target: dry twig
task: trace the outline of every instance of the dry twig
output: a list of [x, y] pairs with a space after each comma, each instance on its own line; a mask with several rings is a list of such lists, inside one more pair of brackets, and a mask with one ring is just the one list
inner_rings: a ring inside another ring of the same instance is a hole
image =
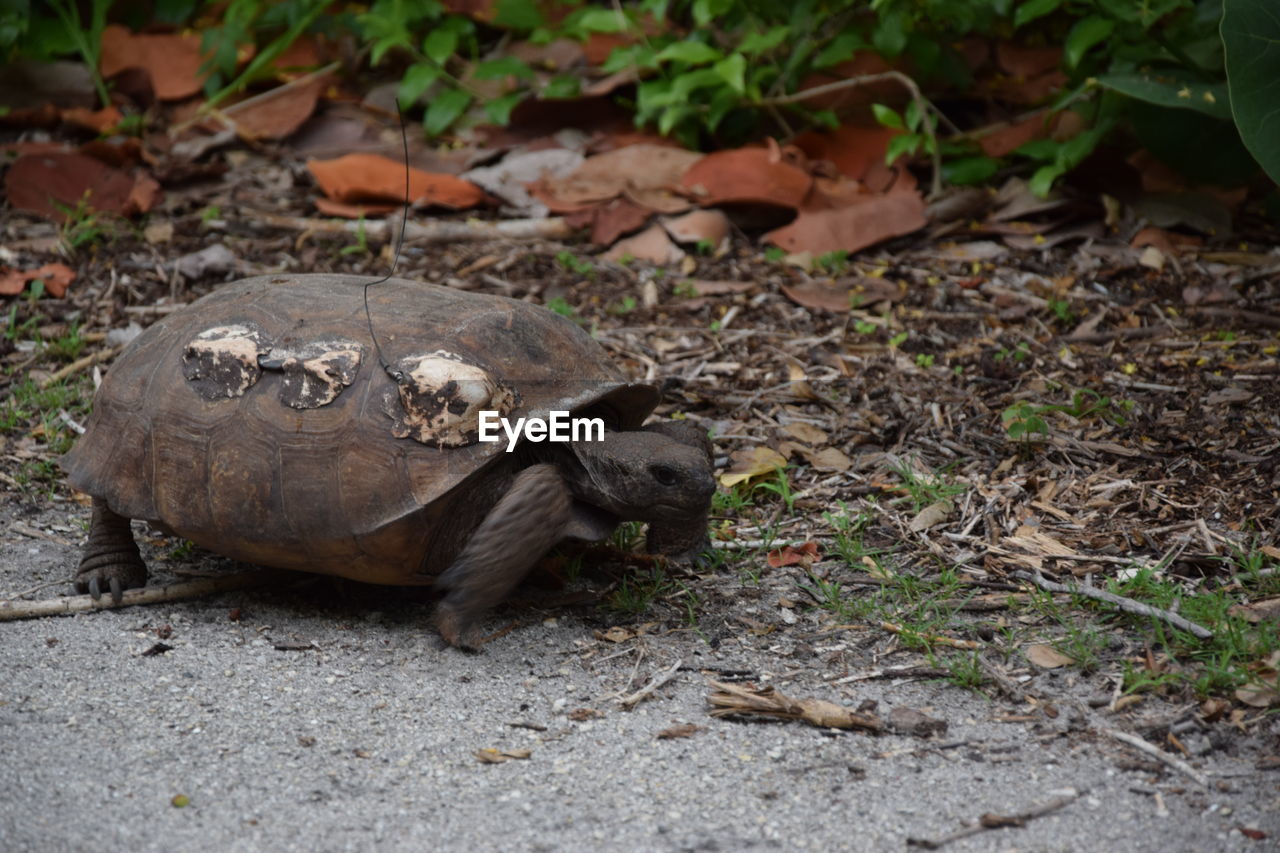
[[926, 839], [910, 837], [907, 840], [908, 845], [930, 849], [937, 849], [948, 843], [980, 833], [989, 829], [1023, 826], [1028, 821], [1057, 811], [1078, 799], [1085, 791], [1071, 790], [1041, 805], [1033, 807], [1013, 815], [997, 815], [989, 813], [984, 814], [973, 824], [936, 839]]
[[1050, 581], [1040, 575], [1022, 571], [1015, 571], [1012, 576], [1029, 582], [1047, 591], [1073, 594], [1109, 603], [1128, 613], [1159, 619], [1202, 639], [1213, 639], [1213, 632], [1170, 611], [1155, 608], [1137, 601], [1093, 587], [1085, 587], [1074, 584], [1061, 584]]
[[88, 594], [35, 601], [16, 601], [0, 603], [0, 621], [8, 621], [68, 614], [121, 607], [187, 600], [227, 591], [263, 585], [280, 577], [278, 573], [260, 569], [211, 578], [204, 578], [179, 582], [162, 586], [148, 587], [124, 591], [120, 605], [113, 604], [109, 595], [96, 601]]
[[683, 664], [683, 660], [679, 659], [670, 667], [652, 676], [647, 684], [635, 692], [619, 699], [619, 704], [624, 708], [629, 710], [673, 679]]
[[[490, 240], [508, 240], [565, 239], [573, 234], [573, 230], [562, 218], [555, 217], [544, 219], [519, 219], [496, 221], [467, 220], [463, 221], [433, 221], [423, 224], [410, 221], [405, 224], [404, 238], [407, 243], [435, 243]], [[246, 215], [253, 217], [270, 226], [303, 232], [364, 234], [366, 239], [379, 242], [386, 241], [399, 227], [398, 219], [347, 221], [319, 218], [284, 216], [263, 211], [245, 211]]]
[[1203, 787], [1208, 789], [1209, 785], [1207, 778], [1185, 762], [1169, 754], [1137, 736], [1116, 730], [1104, 728], [1100, 730], [1108, 736], [1127, 744], [1181, 772]]
[[816, 699], [792, 699], [771, 686], [760, 690], [753, 690], [729, 683], [708, 681], [714, 690], [708, 697], [708, 702], [716, 708], [709, 713], [714, 717], [734, 715], [763, 716], [789, 720], [801, 720], [816, 726], [846, 729], [857, 728], [878, 732], [884, 728], [878, 716], [855, 712], [834, 703]]

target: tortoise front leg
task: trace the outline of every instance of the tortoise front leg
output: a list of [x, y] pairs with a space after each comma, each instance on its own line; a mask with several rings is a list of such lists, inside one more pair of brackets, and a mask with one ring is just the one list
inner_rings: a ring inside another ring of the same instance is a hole
[[[646, 551], [650, 553], [661, 553], [679, 562], [702, 564], [711, 547], [708, 531], [710, 505], [703, 512], [678, 522], [650, 522], [646, 538]], [[709, 470], [714, 466], [713, 447], [705, 429], [686, 421], [666, 420], [644, 426], [642, 430], [664, 435], [673, 440], [702, 451], [706, 457]]]
[[93, 510], [88, 539], [73, 583], [78, 594], [87, 592], [96, 600], [100, 598], [104, 581], [109, 588], [114, 605], [120, 604], [123, 590], [146, 585], [147, 571], [131, 531], [130, 520], [113, 512], [103, 498], [93, 498]]
[[540, 557], [565, 535], [571, 516], [572, 494], [553, 465], [542, 464], [529, 467], [519, 473], [509, 489], [481, 522], [454, 563], [434, 583], [448, 592], [438, 607], [434, 621], [442, 636], [450, 645], [475, 649], [477, 623], [483, 613], [506, 597], [520, 582]]

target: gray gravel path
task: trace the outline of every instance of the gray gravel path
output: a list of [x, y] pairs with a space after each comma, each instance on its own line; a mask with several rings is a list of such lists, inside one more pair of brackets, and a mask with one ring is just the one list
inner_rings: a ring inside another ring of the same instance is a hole
[[[983, 813], [1019, 813], [1073, 789], [1083, 796], [1051, 815], [950, 843], [945, 850], [1155, 851], [1273, 850], [1280, 835], [1280, 773], [1255, 769], [1259, 754], [1275, 751], [1280, 723], [1264, 724], [1264, 739], [1235, 736], [1220, 726], [1189, 738], [1196, 768], [1212, 777], [1210, 790], [1148, 762], [1098, 732], [1100, 726], [1133, 727], [1078, 700], [1100, 686], [1064, 671], [1035, 675], [1040, 693], [1058, 693], [1055, 716], [932, 682], [836, 681], [883, 665], [858, 633], [813, 638], [816, 616], [801, 612], [793, 626], [780, 621], [769, 594], [742, 597], [737, 614], [779, 625], [775, 634], [754, 636], [726, 609], [702, 620], [701, 633], [675, 629], [614, 645], [593, 636], [603, 624], [597, 611], [509, 606], [490, 620], [494, 629], [515, 618], [522, 623], [474, 656], [443, 648], [426, 627], [429, 607], [395, 591], [319, 583], [251, 590], [186, 603], [0, 624], [5, 664], [0, 691], [0, 848], [6, 851], [685, 850], [904, 850], [909, 837], [940, 838]], [[946, 733], [932, 738], [835, 732], [799, 724], [711, 719], [707, 714], [708, 677], [737, 669], [796, 696], [830, 699], [852, 707], [873, 699], [880, 715], [907, 706], [948, 722]], [[14, 591], [68, 575], [75, 562], [75, 548], [10, 531], [0, 535], [0, 591]], [[679, 659], [687, 668], [633, 711], [622, 710], [614, 697]], [[19, 517], [69, 542], [77, 540], [81, 507]], [[474, 755], [480, 749], [529, 750], [529, 758], [484, 765]], [[688, 738], [658, 739], [658, 732], [687, 722], [703, 727]], [[1177, 712], [1152, 700], [1140, 712], [1153, 717]], [[159, 641], [173, 648], [147, 657]]]

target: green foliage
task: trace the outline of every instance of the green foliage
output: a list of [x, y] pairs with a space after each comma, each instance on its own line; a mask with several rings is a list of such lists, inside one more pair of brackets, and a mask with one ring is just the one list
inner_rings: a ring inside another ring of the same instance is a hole
[[1280, 113], [1274, 85], [1280, 77], [1280, 21], [1273, 0], [1223, 0], [1223, 16], [1221, 28], [1232, 115], [1245, 145], [1274, 181], [1280, 184]]
[[1051, 413], [1063, 413], [1078, 421], [1096, 417], [1115, 426], [1127, 425], [1127, 416], [1134, 406], [1132, 400], [1117, 400], [1089, 389], [1077, 389], [1072, 395], [1070, 404], [1035, 404], [1028, 401], [1020, 401], [1005, 409], [1001, 417], [1010, 438], [1030, 440], [1035, 435], [1048, 436], [1049, 430], [1044, 415]]

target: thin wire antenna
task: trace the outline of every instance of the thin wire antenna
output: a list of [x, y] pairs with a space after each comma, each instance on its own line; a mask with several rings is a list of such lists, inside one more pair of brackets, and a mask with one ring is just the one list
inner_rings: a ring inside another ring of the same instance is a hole
[[405, 232], [411, 204], [410, 193], [410, 174], [408, 160], [409, 153], [405, 120], [397, 98], [395, 102], [402, 138], [405, 186], [403, 214], [395, 249], [392, 267], [388, 274], [379, 279], [365, 283], [363, 287], [363, 301], [370, 337], [373, 341], [380, 366], [392, 379], [399, 383], [403, 380], [403, 373], [392, 368], [384, 357], [374, 330], [368, 300], [368, 290], [371, 286], [389, 281], [396, 273], [405, 238]]

